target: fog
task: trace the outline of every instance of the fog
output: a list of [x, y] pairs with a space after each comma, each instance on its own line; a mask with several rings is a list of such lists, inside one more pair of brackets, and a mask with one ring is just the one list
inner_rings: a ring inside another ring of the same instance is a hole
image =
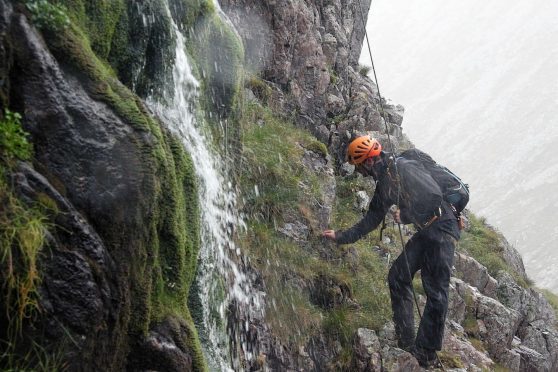
[[[475, 213], [487, 217], [488, 222], [499, 229], [522, 254], [528, 274], [540, 286], [558, 291], [558, 225], [555, 220], [558, 205], [558, 0], [503, 0], [481, 1], [431, 0], [425, 1], [373, 0], [367, 27], [382, 95], [405, 107], [404, 131], [417, 146], [460, 175], [471, 187], [471, 201], [469, 206]], [[361, 65], [371, 65], [366, 44], [361, 57]]]

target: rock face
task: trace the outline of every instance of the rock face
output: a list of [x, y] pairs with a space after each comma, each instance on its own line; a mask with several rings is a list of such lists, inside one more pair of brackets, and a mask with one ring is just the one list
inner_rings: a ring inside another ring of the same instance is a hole
[[[50, 200], [54, 210], [51, 229], [39, 260], [42, 282], [38, 289], [41, 312], [35, 321], [24, 323], [24, 336], [48, 345], [48, 351], [62, 353], [65, 364], [72, 370], [135, 370], [133, 361], [140, 360], [150, 366], [149, 360], [166, 360], [168, 370], [185, 370], [203, 367], [197, 336], [190, 321], [161, 319], [169, 312], [184, 313], [184, 308], [172, 310], [172, 302], [186, 304], [189, 284], [194, 274], [198, 247], [198, 225], [196, 187], [191, 160], [178, 141], [149, 116], [141, 101], [119, 82], [105, 73], [101, 63], [74, 26], [54, 32], [46, 27], [41, 34], [29, 21], [23, 5], [1, 0], [0, 5], [0, 46], [3, 70], [4, 104], [23, 115], [23, 127], [30, 135], [34, 148], [34, 164], [20, 163], [11, 174], [15, 192], [30, 204], [41, 198]], [[7, 322], [2, 313], [0, 322], [4, 331]]]
[[[276, 86], [283, 92], [278, 102], [269, 102], [270, 106], [278, 106], [285, 112], [295, 112], [295, 121], [302, 127], [309, 129], [321, 141], [328, 146], [336, 159], [343, 160], [345, 146], [354, 135], [369, 131], [375, 131], [377, 136], [382, 138], [381, 132], [386, 130], [379, 113], [379, 99], [376, 88], [369, 78], [359, 72], [358, 62], [364, 37], [363, 17], [366, 21], [371, 0], [328, 1], [324, 2], [284, 0], [268, 2], [249, 0], [223, 0], [221, 5], [237, 28], [245, 44], [247, 64], [253, 67], [255, 73], [260, 73], [263, 79]], [[391, 134], [401, 134], [402, 107], [385, 104], [387, 125]]]
[[[451, 297], [448, 313], [448, 319], [464, 326], [464, 333], [475, 339], [480, 340], [488, 352], [489, 357], [512, 370], [528, 371], [532, 370], [543, 371], [553, 371], [556, 367], [558, 350], [555, 345], [557, 334], [555, 312], [541, 294], [532, 289], [524, 289], [517, 285], [509, 274], [502, 272], [499, 277], [497, 284], [498, 300], [484, 295], [473, 285], [453, 277], [450, 285]], [[478, 275], [474, 275], [471, 281], [478, 283]], [[463, 354], [465, 348], [459, 347], [459, 353]], [[477, 272], [483, 272], [484, 267]], [[469, 360], [472, 358], [468, 357], [463, 359]], [[478, 366], [478, 362], [473, 363]]]

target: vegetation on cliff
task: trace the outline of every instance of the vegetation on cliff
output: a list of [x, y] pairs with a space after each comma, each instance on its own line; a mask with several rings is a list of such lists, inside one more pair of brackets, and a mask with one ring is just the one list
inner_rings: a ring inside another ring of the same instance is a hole
[[[391, 318], [391, 310], [387, 277], [390, 262], [402, 251], [396, 224], [389, 222], [381, 240], [378, 229], [353, 245], [336, 246], [319, 237], [325, 222], [320, 220], [316, 206], [323, 202], [325, 195], [323, 184], [329, 182], [336, 185], [330, 227], [337, 229], [349, 228], [363, 216], [356, 192], [363, 191], [370, 196], [373, 191], [372, 183], [358, 175], [343, 176], [327, 179], [306, 158], [310, 152], [334, 169], [333, 161], [309, 132], [295, 127], [290, 118], [267, 107], [266, 100], [247, 102], [243, 107], [241, 122], [243, 137], [242, 164], [238, 168], [248, 228], [240, 238], [240, 243], [246, 251], [253, 266], [261, 273], [267, 295], [267, 317], [273, 333], [284, 344], [295, 350], [310, 347], [313, 339], [323, 334], [331, 343], [339, 342], [341, 347], [333, 363], [339, 369], [350, 369], [353, 356], [353, 338], [358, 328], [369, 328], [380, 332]], [[463, 234], [457, 250], [466, 253], [488, 268], [488, 273], [495, 278], [502, 271], [509, 273], [524, 289], [533, 285], [524, 275], [506, 261], [503, 237], [483, 220], [469, 213], [470, 226]], [[448, 350], [440, 355], [447, 366], [459, 367], [464, 365], [458, 355]], [[265, 82], [253, 78], [247, 82], [249, 88], [259, 92], [269, 90]], [[465, 336], [481, 351], [486, 347], [474, 336], [474, 332], [468, 332]], [[414, 282], [417, 294], [424, 295], [419, 277]], [[467, 318], [464, 326], [470, 323], [477, 326], [477, 319]]]
[[56, 362], [40, 354], [40, 345], [32, 345], [24, 358], [16, 353], [24, 341], [23, 326], [25, 321], [36, 317], [39, 310], [38, 288], [40, 281], [38, 257], [45, 244], [46, 235], [50, 226], [48, 216], [53, 208], [47, 195], [30, 205], [22, 201], [14, 191], [9, 176], [16, 162], [28, 160], [32, 154], [32, 146], [28, 141], [28, 134], [21, 129], [20, 115], [6, 109], [0, 116], [0, 279], [2, 299], [0, 309], [2, 316], [0, 338], [2, 353], [0, 357], [4, 362], [0, 365], [4, 368], [30, 368], [36, 363], [42, 363], [46, 367], [55, 367]]

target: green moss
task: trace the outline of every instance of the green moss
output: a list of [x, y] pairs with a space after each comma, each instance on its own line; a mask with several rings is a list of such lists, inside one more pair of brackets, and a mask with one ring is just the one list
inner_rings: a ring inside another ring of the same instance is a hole
[[368, 75], [370, 72], [372, 68], [371, 66], [361, 65], [359, 65], [359, 71], [360, 75], [365, 76], [363, 77], [368, 77]]
[[70, 20], [67, 14], [67, 10], [64, 6], [53, 4], [46, 0], [24, 0], [26, 7], [30, 12], [32, 16], [32, 21], [40, 28], [55, 31], [61, 30], [69, 26]]
[[[50, 226], [47, 216], [47, 210], [42, 202], [33, 204], [25, 203], [18, 198], [7, 179], [15, 163], [15, 159], [29, 159], [32, 152], [31, 144], [27, 140], [27, 135], [20, 127], [20, 115], [6, 109], [0, 124], [0, 293], [2, 299], [0, 306], [1, 317], [0, 340], [2, 355], [2, 367], [14, 370], [26, 370], [31, 364], [36, 365], [38, 361], [50, 367], [59, 366], [58, 361], [41, 354], [42, 347], [34, 341], [30, 345], [28, 340], [24, 340], [23, 327], [24, 322], [37, 316], [40, 310], [38, 289], [40, 282], [40, 276], [38, 263], [39, 255], [45, 244], [45, 238]], [[49, 200], [48, 205], [52, 206], [53, 201]]]
[[349, 321], [349, 310], [345, 308], [338, 308], [327, 312], [322, 325], [324, 331], [328, 336], [340, 341], [342, 346], [350, 345], [352, 341], [354, 330]]
[[126, 11], [126, 2], [123, 0], [100, 1], [88, 0], [57, 0], [57, 3], [64, 5], [73, 23], [79, 26], [88, 36], [91, 45], [93, 50], [97, 56], [103, 59], [107, 59], [111, 49], [112, 41], [118, 23], [121, 16]]
[[537, 289], [543, 294], [550, 304], [554, 310], [557, 315], [557, 319], [558, 317], [558, 296], [554, 293], [547, 289]]
[[317, 140], [312, 142], [306, 146], [306, 149], [322, 155], [322, 156], [326, 157], [328, 154], [327, 146], [323, 143]]
[[[330, 338], [342, 341], [345, 351], [349, 350], [352, 337], [357, 328], [362, 327], [380, 330], [391, 317], [391, 309], [386, 279], [388, 268], [385, 261], [369, 248], [379, 244], [376, 234], [368, 236], [352, 246], [337, 247], [320, 238], [321, 228], [315, 221], [317, 217], [309, 201], [322, 199], [320, 183], [315, 173], [301, 165], [305, 149], [313, 148], [321, 151], [319, 142], [307, 132], [294, 127], [292, 123], [276, 115], [269, 109], [256, 103], [248, 103], [244, 107], [241, 123], [243, 132], [243, 149], [239, 180], [245, 202], [243, 208], [248, 221], [247, 231], [239, 238], [239, 243], [250, 258], [251, 263], [262, 273], [268, 296], [268, 321], [275, 335], [287, 344], [303, 345], [318, 332], [327, 334]], [[354, 191], [358, 189], [370, 190], [370, 185], [360, 179], [346, 180], [339, 178], [337, 182], [337, 200], [333, 213], [332, 226], [341, 227], [352, 225], [359, 217], [359, 212], [354, 209]], [[313, 305], [311, 292], [315, 277], [323, 272], [334, 281], [348, 288], [355, 304], [342, 304], [327, 310]], [[286, 237], [278, 229], [292, 219], [303, 221], [309, 226], [309, 239], [302, 244]], [[347, 364], [347, 354], [342, 352], [336, 362], [339, 366]]]
[[486, 353], [486, 350], [482, 341], [474, 337], [470, 337], [468, 338], [473, 347], [477, 350], [483, 353]]
[[202, 78], [202, 91], [205, 97], [203, 105], [206, 112], [217, 113], [221, 119], [229, 117], [239, 104], [241, 87], [243, 87], [244, 71], [243, 65], [244, 61], [244, 50], [242, 42], [232, 28], [219, 17], [212, 7], [206, 4], [201, 10], [204, 16], [198, 19], [193, 32], [189, 46], [190, 55], [194, 56], [199, 73]]
[[[151, 325], [169, 316], [178, 316], [187, 321], [191, 338], [189, 343], [194, 355], [195, 370], [206, 370], [198, 338], [186, 305], [190, 286], [195, 272], [199, 247], [199, 217], [196, 181], [192, 160], [185, 152], [180, 142], [161, 127], [160, 123], [150, 117], [141, 100], [119, 81], [111, 67], [103, 60], [109, 52], [107, 41], [111, 41], [118, 13], [122, 11], [122, 1], [104, 2], [93, 12], [94, 2], [64, 1], [73, 23], [59, 33], [44, 31], [49, 47], [61, 65], [81, 78], [84, 86], [92, 97], [107, 104], [127, 123], [135, 130], [139, 138], [149, 137], [150, 141], [138, 140], [143, 164], [147, 173], [141, 191], [146, 197], [139, 208], [150, 213], [149, 226], [144, 226], [144, 231], [136, 231], [138, 244], [131, 253], [113, 251], [120, 245], [113, 245], [111, 253], [117, 258], [124, 255], [130, 267], [130, 312], [121, 316], [128, 321], [124, 325], [128, 334], [135, 337], [147, 333]], [[120, 240], [123, 231], [108, 232], [110, 239]], [[112, 11], [114, 18], [108, 16]]]
[[463, 327], [465, 331], [468, 335], [477, 335], [479, 332], [479, 327], [477, 319], [472, 314], [468, 313], [467, 313], [465, 318], [463, 322]]
[[6, 108], [0, 118], [0, 157], [7, 163], [12, 163], [15, 159], [26, 160], [30, 158], [32, 153], [32, 146], [28, 140], [28, 134], [21, 128], [21, 115]]
[[448, 351], [438, 351], [438, 356], [441, 362], [445, 368], [465, 368], [460, 356], [456, 354], [452, 353]]
[[245, 82], [245, 86], [252, 91], [255, 96], [263, 103], [267, 103], [272, 94], [272, 90], [270, 86], [264, 81], [260, 77], [252, 75], [247, 78]]

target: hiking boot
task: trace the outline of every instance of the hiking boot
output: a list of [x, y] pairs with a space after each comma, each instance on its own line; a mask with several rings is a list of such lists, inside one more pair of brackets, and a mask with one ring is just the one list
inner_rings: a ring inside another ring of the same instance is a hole
[[412, 353], [415, 357], [421, 367], [426, 368], [438, 367], [438, 358], [435, 350], [424, 349], [417, 347], [415, 347]]

